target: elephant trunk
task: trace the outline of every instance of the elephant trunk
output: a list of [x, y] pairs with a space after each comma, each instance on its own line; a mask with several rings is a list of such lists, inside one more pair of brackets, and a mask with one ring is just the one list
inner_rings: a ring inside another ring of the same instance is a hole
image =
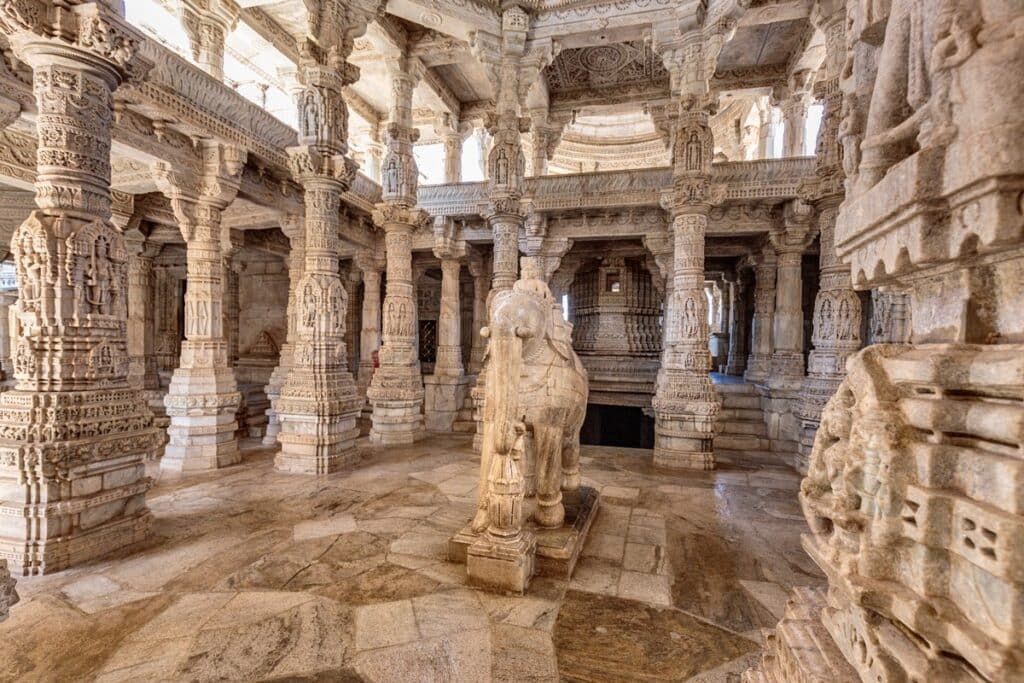
[[519, 380], [522, 364], [522, 351], [523, 341], [517, 335], [503, 331], [495, 331], [490, 340], [490, 360], [487, 379], [487, 400], [485, 404], [485, 421], [492, 425], [491, 440], [492, 453], [505, 455], [511, 452], [515, 444], [516, 436], [515, 426], [519, 419], [518, 411]]
[[488, 478], [494, 458], [509, 455], [515, 446], [517, 436], [516, 427], [519, 417], [518, 393], [522, 359], [523, 340], [513, 331], [495, 327], [481, 331], [488, 339], [488, 357], [486, 366], [485, 395], [481, 451], [480, 492], [477, 513], [472, 524], [473, 530], [479, 533], [488, 527]]

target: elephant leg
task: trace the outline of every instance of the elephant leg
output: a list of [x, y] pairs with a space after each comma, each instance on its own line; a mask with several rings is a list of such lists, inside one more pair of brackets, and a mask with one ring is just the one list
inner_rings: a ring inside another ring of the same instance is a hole
[[562, 446], [561, 454], [562, 462], [563, 478], [562, 489], [568, 491], [576, 491], [580, 486], [580, 470], [579, 466], [580, 450], [578, 434], [577, 434], [565, 440]]
[[550, 528], [562, 526], [566, 513], [562, 502], [561, 487], [562, 481], [561, 470], [562, 460], [561, 456], [562, 432], [561, 426], [543, 425], [534, 424], [534, 442], [535, 464], [537, 475], [537, 495], [538, 505], [533, 519], [541, 526]]

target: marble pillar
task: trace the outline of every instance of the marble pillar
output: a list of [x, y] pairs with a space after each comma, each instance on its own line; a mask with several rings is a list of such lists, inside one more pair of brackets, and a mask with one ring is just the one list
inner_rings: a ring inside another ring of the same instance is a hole
[[426, 225], [429, 221], [423, 212], [384, 205], [375, 212], [375, 220], [385, 230], [387, 284], [382, 313], [382, 345], [378, 355], [379, 363], [367, 392], [367, 397], [373, 407], [371, 441], [381, 444], [411, 443], [424, 434], [422, 409], [424, 396], [417, 343], [418, 319], [412, 274], [411, 236], [418, 225]]
[[161, 463], [161, 471], [180, 473], [222, 468], [239, 462], [236, 413], [241, 399], [228, 356], [228, 345], [224, 331], [224, 270], [222, 213], [235, 197], [246, 155], [241, 149], [204, 140], [204, 170], [199, 182], [190, 170], [173, 168], [165, 162], [156, 162], [153, 172], [158, 186], [169, 199], [187, 248], [187, 285], [185, 295], [185, 340], [181, 345], [180, 364], [174, 372], [164, 401], [170, 420], [167, 445]]
[[272, 406], [265, 411], [268, 419], [262, 445], [269, 447], [276, 446], [281, 428], [277, 405], [283, 386], [294, 364], [294, 349], [297, 336], [296, 328], [297, 312], [297, 292], [305, 267], [305, 228], [303, 216], [293, 214], [282, 217], [281, 229], [289, 240], [290, 248], [288, 260], [289, 288], [287, 306], [287, 322], [286, 339], [280, 348], [278, 365], [272, 372], [264, 391]]
[[152, 64], [136, 54], [136, 46], [146, 40], [112, 8], [99, 2], [69, 6], [59, 37], [53, 37], [53, 26], [37, 15], [20, 16], [8, 3], [0, 7], [0, 19], [12, 26], [6, 36], [17, 60], [32, 69], [38, 138], [35, 198], [37, 207], [12, 235], [11, 248], [18, 276], [18, 300], [13, 315], [17, 320], [13, 354], [15, 387], [0, 394], [0, 519], [0, 553], [17, 573], [34, 574], [55, 572], [111, 552], [132, 547], [149, 537], [152, 519], [145, 500], [152, 481], [145, 476], [144, 459], [158, 444], [159, 436], [140, 391], [130, 383], [127, 344], [127, 300], [128, 252], [123, 234], [111, 223], [111, 136], [113, 92], [124, 82], [144, 78]]
[[[341, 282], [338, 267], [338, 235], [341, 194], [345, 191], [355, 174], [355, 165], [340, 153], [321, 157], [321, 148], [309, 144], [288, 148], [294, 175], [305, 191], [305, 266], [296, 290], [294, 366], [285, 379], [277, 406], [281, 426], [278, 440], [282, 448], [275, 458], [275, 470], [300, 474], [328, 474], [350, 464], [357, 456], [355, 440], [358, 435], [356, 422], [362, 403], [348, 367], [345, 338], [348, 295]], [[307, 75], [308, 87], [330, 92], [329, 97], [341, 97], [334, 75], [318, 71]]]
[[487, 322], [487, 300], [489, 288], [488, 283], [489, 279], [485, 259], [475, 251], [468, 260], [468, 267], [473, 280], [473, 297], [472, 338], [469, 366], [469, 373], [475, 375], [481, 371], [486, 343], [480, 332]]
[[462, 176], [462, 154], [463, 136], [456, 130], [446, 130], [442, 140], [444, 151], [444, 182], [449, 183], [456, 183], [461, 182]]
[[361, 315], [360, 349], [357, 385], [361, 395], [365, 396], [374, 373], [381, 342], [381, 284], [384, 262], [371, 251], [358, 253], [355, 263], [362, 273], [363, 293]]
[[815, 235], [812, 229], [813, 209], [798, 199], [786, 205], [784, 227], [771, 233], [770, 238], [777, 257], [775, 300], [772, 334], [772, 351], [770, 369], [762, 402], [772, 449], [777, 452], [791, 452], [796, 451], [800, 428], [796, 413], [804, 376], [804, 336], [802, 294], [802, 256]]
[[374, 211], [374, 220], [385, 232], [387, 285], [382, 314], [382, 346], [379, 353], [379, 364], [367, 392], [367, 397], [373, 407], [370, 441], [377, 444], [411, 443], [424, 434], [423, 410], [424, 392], [418, 353], [418, 304], [414, 296], [411, 243], [412, 235], [418, 227], [430, 225], [430, 218], [424, 211], [415, 208], [418, 183], [418, 172], [412, 148], [419, 136], [412, 119], [412, 100], [414, 88], [420, 76], [416, 63], [404, 59], [387, 64], [392, 83], [391, 121], [388, 126], [387, 153], [383, 168], [382, 199]]
[[239, 282], [240, 274], [244, 269], [244, 264], [234, 259], [237, 249], [225, 250], [224, 265], [225, 282], [224, 293], [224, 327], [228, 350], [228, 362], [233, 367], [238, 361], [240, 352], [239, 345], [239, 333], [240, 301]]
[[730, 283], [732, 291], [732, 302], [730, 310], [728, 354], [725, 373], [734, 376], [742, 376], [746, 367], [746, 357], [742, 354], [746, 342], [747, 326], [746, 312], [748, 291], [748, 276], [741, 270], [737, 275], [735, 282]]
[[435, 255], [441, 260], [442, 278], [437, 352], [433, 375], [424, 378], [426, 396], [425, 403], [425, 427], [430, 431], [451, 432], [458, 411], [463, 407], [469, 385], [462, 362], [460, 284], [461, 259], [465, 254], [464, 244], [435, 247]]
[[835, 392], [846, 375], [847, 359], [861, 348], [861, 307], [859, 297], [853, 289], [848, 265], [838, 260], [835, 253], [834, 240], [835, 222], [842, 196], [834, 196], [818, 204], [818, 213], [820, 234], [820, 286], [815, 300], [813, 323], [812, 349], [808, 358], [807, 375], [802, 385], [800, 401], [795, 410], [800, 424], [799, 448], [795, 464], [796, 470], [805, 473], [824, 406]]
[[772, 331], [776, 297], [775, 290], [777, 267], [777, 261], [774, 250], [769, 246], [757, 255], [754, 268], [754, 307], [751, 325], [751, 349], [747, 359], [744, 377], [749, 383], [764, 383], [770, 375], [772, 351]]
[[[783, 157], [795, 157], [804, 156], [809, 152], [806, 148], [806, 129], [810, 95], [806, 90], [804, 82], [794, 83], [792, 93], [781, 103], [781, 111], [784, 124], [783, 135]], [[799, 80], [798, 76], [793, 78]], [[806, 79], [806, 74], [802, 77]]]
[[182, 0], [179, 10], [183, 28], [188, 38], [193, 59], [200, 68], [218, 81], [224, 81], [224, 57], [226, 38], [234, 29], [238, 22], [240, 10], [233, 0]]

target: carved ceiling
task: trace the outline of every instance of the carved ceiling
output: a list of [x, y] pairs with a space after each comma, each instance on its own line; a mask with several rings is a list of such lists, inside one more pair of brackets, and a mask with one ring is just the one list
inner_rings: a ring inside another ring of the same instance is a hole
[[545, 71], [547, 76], [549, 90], [554, 93], [579, 90], [616, 88], [622, 86], [661, 84], [668, 88], [669, 75], [661, 61], [644, 41], [629, 41], [625, 42], [564, 50]]

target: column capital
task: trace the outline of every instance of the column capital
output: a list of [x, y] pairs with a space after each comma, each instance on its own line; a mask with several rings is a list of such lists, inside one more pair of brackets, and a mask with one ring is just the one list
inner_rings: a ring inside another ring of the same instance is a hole
[[101, 2], [94, 2], [67, 7], [65, 3], [45, 3], [39, 0], [0, 3], [0, 27], [9, 37], [10, 43], [17, 57], [34, 68], [56, 65], [103, 71], [108, 75], [112, 86], [127, 80], [142, 80], [155, 65], [139, 54], [139, 47], [146, 39], [140, 31], [126, 22], [113, 8]]
[[347, 190], [350, 186], [356, 175], [358, 168], [355, 162], [341, 154], [334, 152], [330, 149], [319, 145], [301, 145], [285, 149], [288, 154], [290, 171], [297, 182], [303, 186], [320, 181], [325, 181], [339, 184], [339, 193]]
[[386, 231], [405, 230], [411, 231], [429, 229], [433, 219], [426, 210], [385, 203], [377, 204], [372, 213], [373, 222]]
[[441, 260], [460, 260], [465, 258], [467, 253], [466, 243], [461, 237], [461, 223], [451, 217], [439, 216], [434, 219], [433, 227], [434, 241], [433, 254]]
[[353, 259], [353, 263], [356, 269], [365, 274], [370, 273], [375, 273], [379, 275], [386, 268], [386, 262], [384, 258], [380, 256], [375, 249], [360, 249], [356, 253]]
[[185, 241], [191, 241], [196, 225], [206, 223], [219, 225], [221, 212], [233, 201], [239, 189], [241, 173], [244, 167], [247, 155], [245, 150], [236, 146], [223, 144], [205, 139], [202, 143], [203, 165], [202, 173], [196, 174], [193, 170], [180, 168], [163, 161], [155, 162], [152, 168], [154, 180], [159, 190], [169, 199]]

